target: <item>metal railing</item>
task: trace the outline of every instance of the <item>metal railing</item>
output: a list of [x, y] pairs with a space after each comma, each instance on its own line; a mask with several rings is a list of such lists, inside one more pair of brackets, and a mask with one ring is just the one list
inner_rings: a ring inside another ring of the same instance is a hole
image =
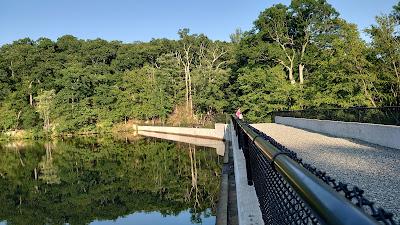
[[326, 109], [320, 109], [322, 108], [300, 110], [286, 111], [277, 111], [272, 113], [273, 120], [277, 116], [302, 118], [313, 119], [328, 120], [350, 122], [369, 123], [378, 124], [393, 125], [400, 126], [400, 106], [390, 106], [386, 107], [373, 108], [363, 107], [340, 108]]
[[363, 197], [363, 191], [355, 187], [350, 190], [346, 184], [339, 182], [312, 166], [303, 162], [296, 154], [278, 143], [270, 137], [232, 115], [232, 123], [238, 137], [239, 145], [245, 156], [248, 181], [249, 185], [254, 185], [265, 224], [279, 225], [292, 224], [321, 224], [344, 225], [366, 225], [379, 224], [398, 225], [393, 220], [393, 215], [380, 208], [376, 209], [373, 202], [369, 201]]

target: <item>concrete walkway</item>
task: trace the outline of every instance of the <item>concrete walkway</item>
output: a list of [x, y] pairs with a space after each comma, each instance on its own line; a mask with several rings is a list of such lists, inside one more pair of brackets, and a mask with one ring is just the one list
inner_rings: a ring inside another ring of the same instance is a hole
[[340, 181], [357, 186], [365, 190], [365, 196], [369, 199], [375, 202], [377, 207], [381, 207], [395, 214], [395, 220], [400, 220], [400, 150], [382, 147], [348, 139], [332, 137], [295, 128], [283, 125], [270, 123], [264, 124], [254, 124], [253, 126], [270, 136], [289, 149], [294, 151], [307, 162], [326, 172], [333, 177]]
[[230, 136], [232, 147], [233, 156], [234, 162], [234, 169], [236, 188], [237, 203], [238, 219], [239, 225], [262, 225], [265, 223], [263, 221], [259, 203], [257, 197], [254, 186], [249, 186], [247, 183], [247, 178], [246, 165], [244, 156], [243, 152], [239, 147], [238, 140], [234, 129], [232, 125], [227, 128], [230, 132]]

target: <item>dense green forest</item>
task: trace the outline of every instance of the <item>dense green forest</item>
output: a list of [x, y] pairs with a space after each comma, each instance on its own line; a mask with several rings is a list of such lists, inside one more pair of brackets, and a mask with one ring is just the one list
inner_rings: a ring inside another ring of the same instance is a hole
[[243, 32], [239, 29], [231, 35], [231, 42], [215, 41], [202, 34], [191, 34], [187, 28], [179, 30], [179, 40], [155, 39], [149, 42], [124, 43], [99, 39], [91, 40], [82, 40], [70, 35], [63, 36], [54, 41], [43, 37], [35, 41], [27, 38], [0, 47], [0, 126], [2, 131], [19, 130], [42, 130], [63, 133], [109, 129], [115, 124], [130, 121], [157, 121], [165, 123], [183, 122], [188, 123], [211, 120], [218, 114], [232, 112], [238, 107], [248, 111], [245, 116], [251, 121], [266, 121], [270, 112], [277, 110], [300, 109], [316, 107], [391, 106], [400, 104], [400, 1], [393, 9], [392, 14], [376, 16], [376, 24], [363, 32], [371, 39], [368, 43], [362, 39], [356, 25], [346, 22], [333, 7], [324, 0], [292, 0], [291, 5], [278, 4], [264, 10], [255, 21], [253, 30]]

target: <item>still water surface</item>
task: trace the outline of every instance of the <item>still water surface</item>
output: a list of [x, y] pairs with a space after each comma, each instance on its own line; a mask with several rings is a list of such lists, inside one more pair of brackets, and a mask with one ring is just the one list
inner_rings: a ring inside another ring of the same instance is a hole
[[117, 139], [113, 137], [92, 137], [88, 138], [74, 138], [49, 142], [32, 142], [0, 143], [0, 225], [72, 224], [85, 224], [101, 225], [108, 224], [132, 224], [136, 225], [159, 224], [171, 225], [202, 224], [215, 224], [216, 202], [218, 197], [222, 159], [213, 149], [151, 138], [138, 137], [130, 141]]

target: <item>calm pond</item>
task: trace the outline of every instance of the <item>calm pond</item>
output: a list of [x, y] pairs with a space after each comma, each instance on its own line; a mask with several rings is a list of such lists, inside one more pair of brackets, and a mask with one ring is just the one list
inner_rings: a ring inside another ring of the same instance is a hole
[[36, 225], [43, 224], [119, 224], [149, 225], [156, 224], [174, 225], [199, 224], [215, 224], [216, 204], [218, 198], [222, 160], [214, 149], [152, 138], [138, 136], [132, 140], [125, 139], [119, 140], [114, 137], [98, 137], [72, 138], [47, 142], [21, 142], [0, 144], [0, 224]]

